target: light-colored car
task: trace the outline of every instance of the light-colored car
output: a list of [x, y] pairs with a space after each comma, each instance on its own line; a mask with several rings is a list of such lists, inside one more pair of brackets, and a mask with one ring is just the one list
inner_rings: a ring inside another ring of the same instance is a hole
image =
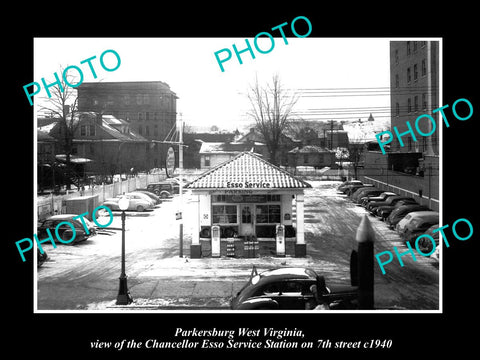
[[435, 211], [416, 211], [408, 214], [396, 225], [396, 230], [399, 235], [403, 238], [409, 239], [413, 236], [420, 231], [424, 232], [431, 226], [439, 222], [439, 213]]
[[[129, 199], [129, 206], [127, 210], [132, 211], [137, 211], [141, 212], [145, 210], [148, 210], [153, 208], [153, 206], [151, 202], [144, 199], [139, 196], [130, 196]], [[120, 197], [116, 198], [105, 199], [107, 200], [102, 204], [108, 207], [113, 211], [116, 211], [120, 210], [118, 203]]]
[[121, 195], [118, 197], [125, 196], [129, 198], [129, 200], [136, 199], [140, 198], [151, 203], [153, 207], [155, 204], [156, 206], [156, 201], [147, 195], [141, 192], [140, 192], [132, 191], [134, 192], [127, 193], [123, 195]]

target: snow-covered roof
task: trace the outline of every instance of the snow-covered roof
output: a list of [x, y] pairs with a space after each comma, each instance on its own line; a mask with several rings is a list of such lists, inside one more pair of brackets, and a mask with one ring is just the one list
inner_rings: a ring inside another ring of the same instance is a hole
[[[296, 177], [263, 159], [259, 156], [250, 152], [242, 152], [233, 158], [204, 173], [187, 185], [188, 188], [195, 189], [219, 189], [232, 190], [232, 183], [242, 184], [242, 187], [235, 187], [235, 190], [273, 189], [286, 189], [293, 188], [300, 189], [311, 188], [310, 184]], [[247, 184], [255, 184], [250, 186]]]

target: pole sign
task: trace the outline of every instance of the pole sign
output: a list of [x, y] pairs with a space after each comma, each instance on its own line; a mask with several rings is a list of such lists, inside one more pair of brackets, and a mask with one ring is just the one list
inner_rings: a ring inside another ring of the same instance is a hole
[[173, 175], [175, 168], [175, 153], [173, 147], [169, 147], [168, 152], [167, 150], [166, 164], [166, 168], [167, 176], [169, 177], [173, 176]]

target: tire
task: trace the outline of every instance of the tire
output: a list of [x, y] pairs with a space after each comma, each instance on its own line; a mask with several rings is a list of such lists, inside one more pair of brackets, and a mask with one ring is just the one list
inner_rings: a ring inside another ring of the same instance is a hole
[[136, 208], [137, 211], [139, 212], [143, 212], [144, 211], [144, 207], [140, 205], [139, 204]]

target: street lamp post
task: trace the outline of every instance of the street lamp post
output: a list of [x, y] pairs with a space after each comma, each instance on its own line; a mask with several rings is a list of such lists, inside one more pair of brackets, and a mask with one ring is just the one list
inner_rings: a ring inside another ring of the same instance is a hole
[[125, 219], [126, 217], [125, 210], [127, 210], [129, 205], [129, 199], [126, 197], [121, 197], [118, 202], [119, 207], [122, 212], [121, 214], [122, 228], [122, 243], [121, 266], [121, 274], [119, 280], [119, 290], [116, 302], [117, 305], [126, 305], [130, 304], [133, 300], [129, 292], [127, 284], [127, 277], [125, 273]]

